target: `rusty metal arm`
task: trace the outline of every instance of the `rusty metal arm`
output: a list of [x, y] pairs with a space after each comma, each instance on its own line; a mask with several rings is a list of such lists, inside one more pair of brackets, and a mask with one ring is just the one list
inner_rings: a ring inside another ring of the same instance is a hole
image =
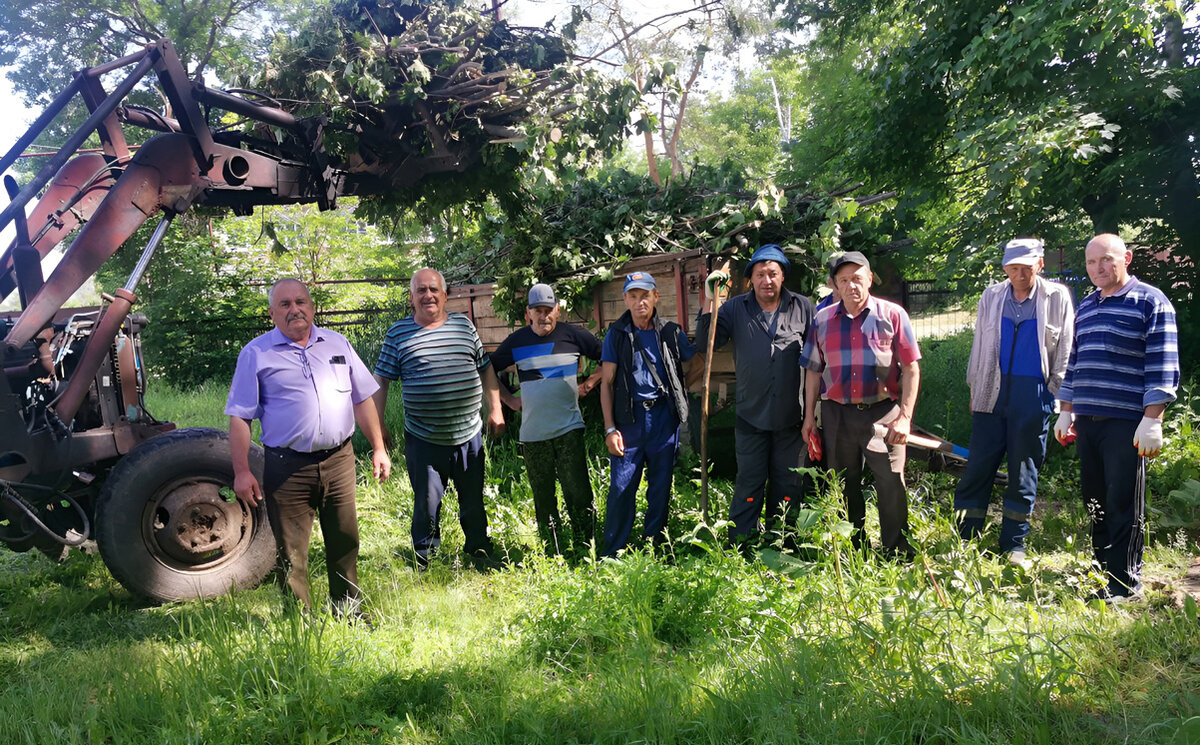
[[[31, 242], [40, 259], [93, 214], [116, 179], [113, 166], [100, 153], [91, 153], [72, 159], [60, 170], [29, 216], [28, 223], [31, 227]], [[18, 242], [14, 241], [0, 257], [0, 300], [6, 299], [17, 286], [17, 279], [11, 259]]]
[[[134, 69], [73, 133], [51, 159], [0, 214], [0, 228], [8, 225], [19, 210], [24, 210], [25, 206], [51, 179], [64, 165], [94, 131], [100, 128], [134, 87], [154, 66], [157, 55], [148, 52], [139, 61]], [[18, 141], [17, 146], [28, 138], [31, 143], [50, 121], [46, 120], [39, 128], [33, 127]], [[81, 75], [68, 89], [72, 94], [81, 88]], [[0, 161], [5, 168], [12, 163]], [[67, 96], [62, 105], [71, 97]], [[14, 146], [13, 151], [21, 152]], [[60, 95], [56, 102], [64, 97]], [[37, 120], [41, 122], [45, 115]]]
[[140, 148], [128, 166], [67, 250], [62, 260], [14, 324], [5, 340], [10, 346], [21, 347], [48, 323], [71, 295], [147, 220], [161, 210], [176, 213], [184, 212], [205, 186], [192, 156], [192, 139], [182, 134], [163, 134], [155, 137]]
[[73, 420], [94, 378], [137, 298], [134, 292], [148, 266], [150, 259], [162, 241], [175, 214], [168, 211], [159, 222], [124, 287], [117, 291], [113, 300], [104, 311], [90, 337], [66, 388], [57, 398], [51, 407], [62, 422], [68, 423]]

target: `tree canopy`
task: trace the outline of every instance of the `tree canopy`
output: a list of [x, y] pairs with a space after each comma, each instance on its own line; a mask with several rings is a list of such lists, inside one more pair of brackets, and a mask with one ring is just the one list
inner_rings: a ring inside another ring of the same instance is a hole
[[1196, 125], [1200, 118], [1200, 72], [1197, 67], [1197, 28], [1183, 22], [1195, 3], [1071, 0], [1059, 2], [981, 4], [964, 0], [827, 0], [785, 2], [787, 23], [812, 35], [802, 49], [813, 66], [814, 106], [793, 165], [800, 171], [826, 170], [864, 177], [871, 184], [896, 188], [932, 234], [942, 255], [995, 244], [1020, 233], [1034, 233], [1079, 243], [1081, 228], [1101, 231], [1131, 230], [1143, 241], [1200, 259]]

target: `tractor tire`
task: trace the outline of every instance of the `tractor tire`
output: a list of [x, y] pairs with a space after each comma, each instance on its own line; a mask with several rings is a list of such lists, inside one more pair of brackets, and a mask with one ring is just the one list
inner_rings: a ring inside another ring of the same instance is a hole
[[[115, 578], [130, 591], [156, 603], [220, 596], [234, 589], [247, 589], [259, 584], [275, 564], [276, 549], [264, 502], [253, 508], [232, 495], [233, 475], [230, 444], [226, 433], [209, 427], [176, 430], [145, 441], [123, 457], [109, 475], [97, 500], [95, 533], [101, 557]], [[261, 482], [263, 451], [257, 446], [251, 446], [250, 466]]]

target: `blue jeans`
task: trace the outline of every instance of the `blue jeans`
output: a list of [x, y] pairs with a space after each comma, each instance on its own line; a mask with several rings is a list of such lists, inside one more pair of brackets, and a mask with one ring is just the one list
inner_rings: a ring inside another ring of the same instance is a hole
[[1004, 496], [999, 548], [1003, 553], [1023, 549], [1036, 499], [1039, 471], [1045, 459], [1048, 430], [1054, 399], [1040, 379], [1024, 376], [1003, 376], [998, 401], [991, 413], [974, 412], [968, 462], [955, 492], [954, 509], [958, 515], [960, 536], [967, 540], [982, 532], [997, 470], [1007, 455], [1008, 481]]
[[440, 544], [440, 511], [446, 487], [451, 480], [455, 484], [459, 505], [459, 520], [465, 536], [464, 550], [469, 554], [479, 551], [491, 551], [492, 547], [487, 531], [487, 516], [483, 501], [485, 458], [481, 433], [461, 445], [451, 446], [432, 444], [405, 430], [405, 455], [410, 482], [414, 495], [414, 508], [412, 530], [413, 548], [421, 556], [426, 556]]
[[644, 522], [643, 537], [659, 540], [667, 523], [673, 473], [678, 445], [679, 420], [670, 401], [664, 397], [651, 409], [647, 410], [638, 402], [634, 402], [634, 423], [619, 427], [624, 443], [625, 455], [620, 457], [610, 455], [611, 481], [607, 501], [604, 541], [604, 555], [613, 556], [628, 544], [636, 512], [636, 497], [643, 471], [647, 474], [647, 509]]

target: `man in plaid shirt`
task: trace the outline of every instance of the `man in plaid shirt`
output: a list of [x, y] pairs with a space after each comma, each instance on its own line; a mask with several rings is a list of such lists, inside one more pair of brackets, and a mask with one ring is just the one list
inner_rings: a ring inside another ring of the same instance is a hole
[[833, 260], [830, 271], [842, 300], [819, 311], [800, 357], [800, 365], [821, 375], [807, 375], [805, 416], [802, 431], [806, 441], [816, 429], [814, 414], [819, 394], [822, 398], [823, 442], [828, 467], [844, 473], [848, 516], [855, 527], [854, 546], [866, 549], [869, 545], [864, 531], [865, 511], [861, 480], [864, 460], [874, 475], [879, 507], [882, 545], [887, 555], [911, 558], [913, 551], [905, 534], [908, 527], [907, 493], [904, 478], [905, 448], [919, 387], [919, 349], [907, 313], [898, 304], [870, 295], [873, 275], [865, 255], [851, 250]]

